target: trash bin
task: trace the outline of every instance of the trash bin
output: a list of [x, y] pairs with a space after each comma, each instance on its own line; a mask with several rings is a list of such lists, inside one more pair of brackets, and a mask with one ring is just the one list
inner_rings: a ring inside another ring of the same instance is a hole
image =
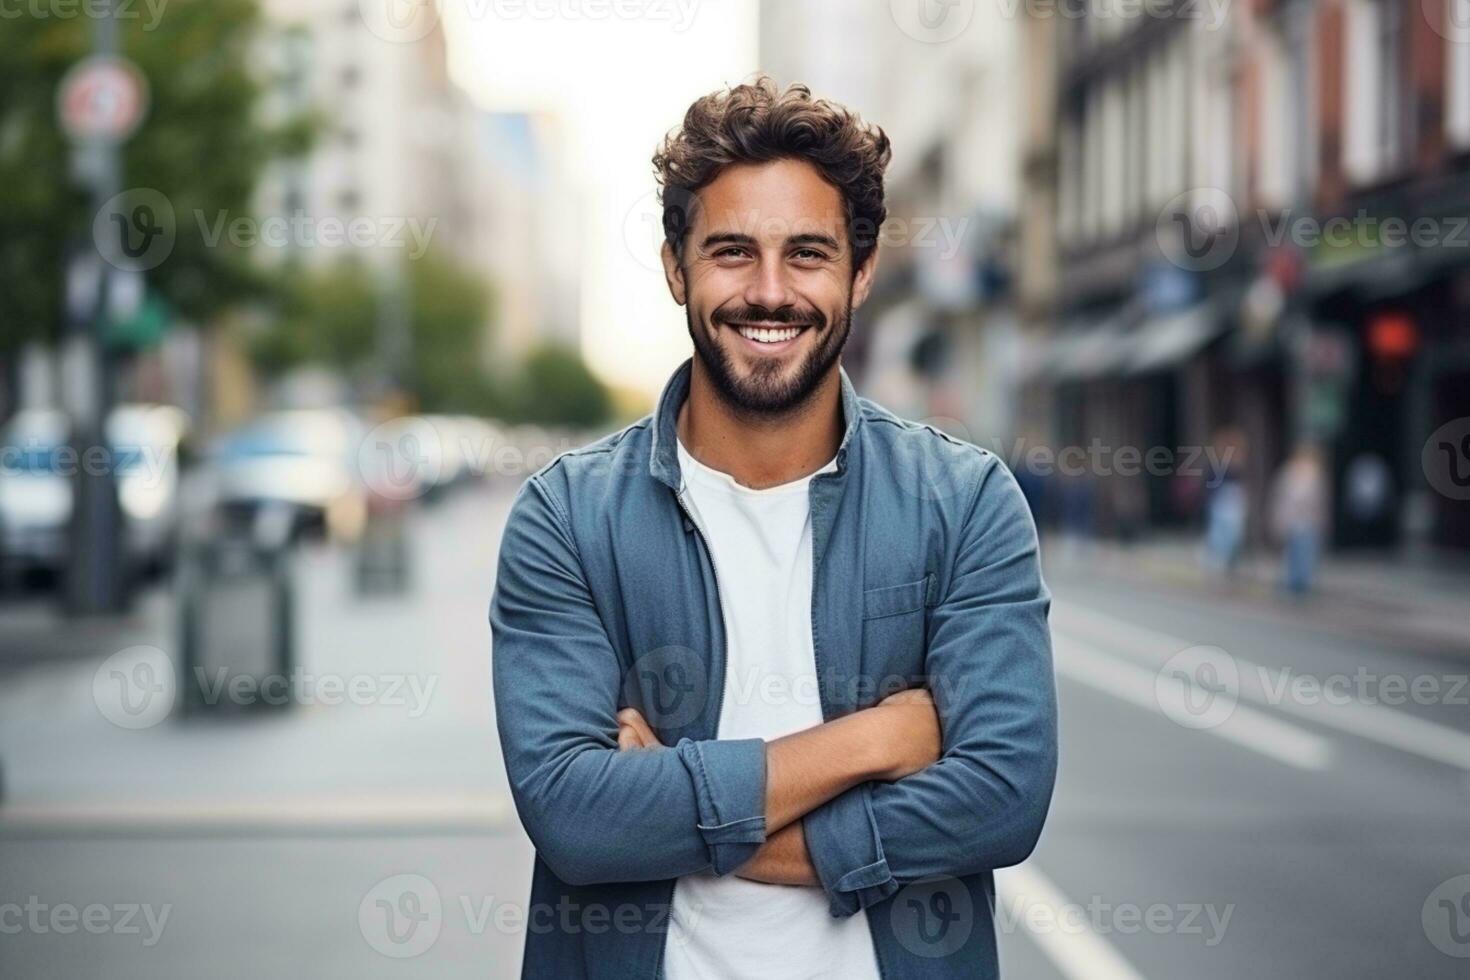
[[357, 545], [355, 568], [355, 581], [357, 592], [363, 595], [384, 595], [404, 593], [411, 585], [411, 556], [406, 516], [408, 507], [402, 502], [375, 496], [369, 498], [366, 524]]
[[220, 533], [187, 549], [180, 577], [180, 702], [186, 714], [200, 711], [288, 707], [292, 702], [290, 681], [295, 665], [294, 636], [294, 590], [289, 547], [296, 516], [287, 508], [262, 508], [248, 528], [220, 528]]

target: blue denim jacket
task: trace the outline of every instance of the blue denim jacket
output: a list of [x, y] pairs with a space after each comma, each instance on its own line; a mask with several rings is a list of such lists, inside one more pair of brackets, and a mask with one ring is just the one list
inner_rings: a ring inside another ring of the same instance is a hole
[[[696, 872], [733, 873], [765, 840], [763, 741], [716, 739], [725, 681], [725, 638], [717, 581], [708, 550], [682, 504], [674, 422], [690, 385], [688, 362], [671, 379], [652, 417], [551, 463], [522, 486], [505, 529], [490, 616], [498, 727], [515, 804], [536, 851], [523, 975], [535, 978], [659, 978], [675, 878]], [[1056, 770], [1056, 705], [1047, 617], [1051, 598], [1039, 572], [1035, 528], [1014, 478], [995, 455], [894, 416], [856, 395], [842, 375], [845, 428], [834, 472], [814, 476], [810, 485], [814, 572], [811, 616], [820, 702], [827, 720], [870, 705], [898, 688], [926, 685], [934, 692], [942, 722], [943, 752], [939, 762], [903, 780], [857, 786], [803, 818], [807, 847], [835, 917], [866, 913], [884, 978], [997, 977], [993, 870], [1023, 861], [1035, 846], [1049, 806]], [[616, 711], [631, 704], [643, 713], [668, 750], [618, 752]]]

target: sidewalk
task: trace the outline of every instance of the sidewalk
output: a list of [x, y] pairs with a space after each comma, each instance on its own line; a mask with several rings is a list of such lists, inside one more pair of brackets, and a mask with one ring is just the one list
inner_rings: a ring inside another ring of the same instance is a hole
[[0, 602], [0, 678], [8, 678], [19, 671], [102, 657], [134, 643], [156, 643], [169, 632], [173, 604], [165, 589], [153, 587], [142, 593], [127, 614], [78, 620], [68, 618], [57, 601], [50, 595], [38, 593], [5, 596]]
[[[300, 702], [288, 709], [223, 711], [163, 719], [136, 729], [116, 723], [105, 664], [118, 650], [142, 643], [174, 656], [173, 599], [165, 589], [148, 594], [129, 617], [67, 624], [38, 600], [7, 603], [0, 607], [0, 747], [9, 794], [0, 805], [0, 904], [40, 901], [54, 908], [128, 905], [160, 915], [155, 934], [34, 931], [3, 937], [0, 974], [8, 976], [105, 976], [122, 980], [307, 976], [324, 980], [371, 980], [418, 976], [513, 978], [518, 976], [533, 852], [515, 817], [496, 738], [490, 693], [488, 599], [508, 493], [470, 489], [414, 515], [415, 586], [407, 595], [365, 597], [356, 593], [349, 551], [309, 545], [296, 554]], [[399, 958], [397, 924], [384, 914], [412, 899], [423, 903], [429, 948], [411, 960]]]
[[1202, 564], [1197, 538], [1161, 535], [1128, 545], [1113, 541], [1084, 542], [1053, 533], [1043, 536], [1043, 556], [1049, 566], [1065, 572], [1083, 571], [1240, 602], [1258, 611], [1308, 621], [1313, 625], [1385, 640], [1403, 648], [1437, 655], [1470, 658], [1470, 564], [1442, 556], [1407, 557], [1402, 555], [1326, 556], [1320, 564], [1313, 593], [1298, 598], [1281, 591], [1281, 557], [1270, 551], [1254, 551], [1242, 560], [1233, 579], [1226, 579]]
[[0, 603], [0, 758], [5, 778], [0, 837], [44, 831], [83, 833], [105, 827], [176, 833], [265, 832], [322, 827], [497, 833], [515, 830], [490, 707], [487, 606], [500, 523], [508, 498], [475, 492], [414, 516], [417, 583], [403, 596], [361, 597], [354, 591], [350, 551], [316, 544], [295, 554], [297, 661], [284, 694], [296, 702], [292, 707], [209, 710], [120, 727], [110, 702], [117, 698], [103, 674], [111, 656], [137, 645], [178, 661], [177, 605], [166, 586], [148, 590], [129, 615], [70, 622], [43, 595]]

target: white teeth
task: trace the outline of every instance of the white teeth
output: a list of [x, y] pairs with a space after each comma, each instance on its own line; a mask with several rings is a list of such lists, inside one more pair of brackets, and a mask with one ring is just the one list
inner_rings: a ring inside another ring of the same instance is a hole
[[783, 342], [795, 338], [801, 331], [801, 327], [763, 328], [744, 326], [738, 328], [742, 336], [748, 339], [764, 343], [774, 343]]

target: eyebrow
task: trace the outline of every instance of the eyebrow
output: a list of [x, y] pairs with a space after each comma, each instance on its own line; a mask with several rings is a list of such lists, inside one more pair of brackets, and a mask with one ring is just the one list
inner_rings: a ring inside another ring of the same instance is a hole
[[[754, 248], [758, 246], [757, 240], [752, 235], [736, 232], [716, 232], [708, 235], [700, 243], [701, 250], [707, 250], [722, 245], [737, 245]], [[809, 245], [821, 245], [840, 252], [840, 245], [836, 239], [829, 235], [818, 233], [804, 233], [790, 236], [785, 241], [786, 246]]]

